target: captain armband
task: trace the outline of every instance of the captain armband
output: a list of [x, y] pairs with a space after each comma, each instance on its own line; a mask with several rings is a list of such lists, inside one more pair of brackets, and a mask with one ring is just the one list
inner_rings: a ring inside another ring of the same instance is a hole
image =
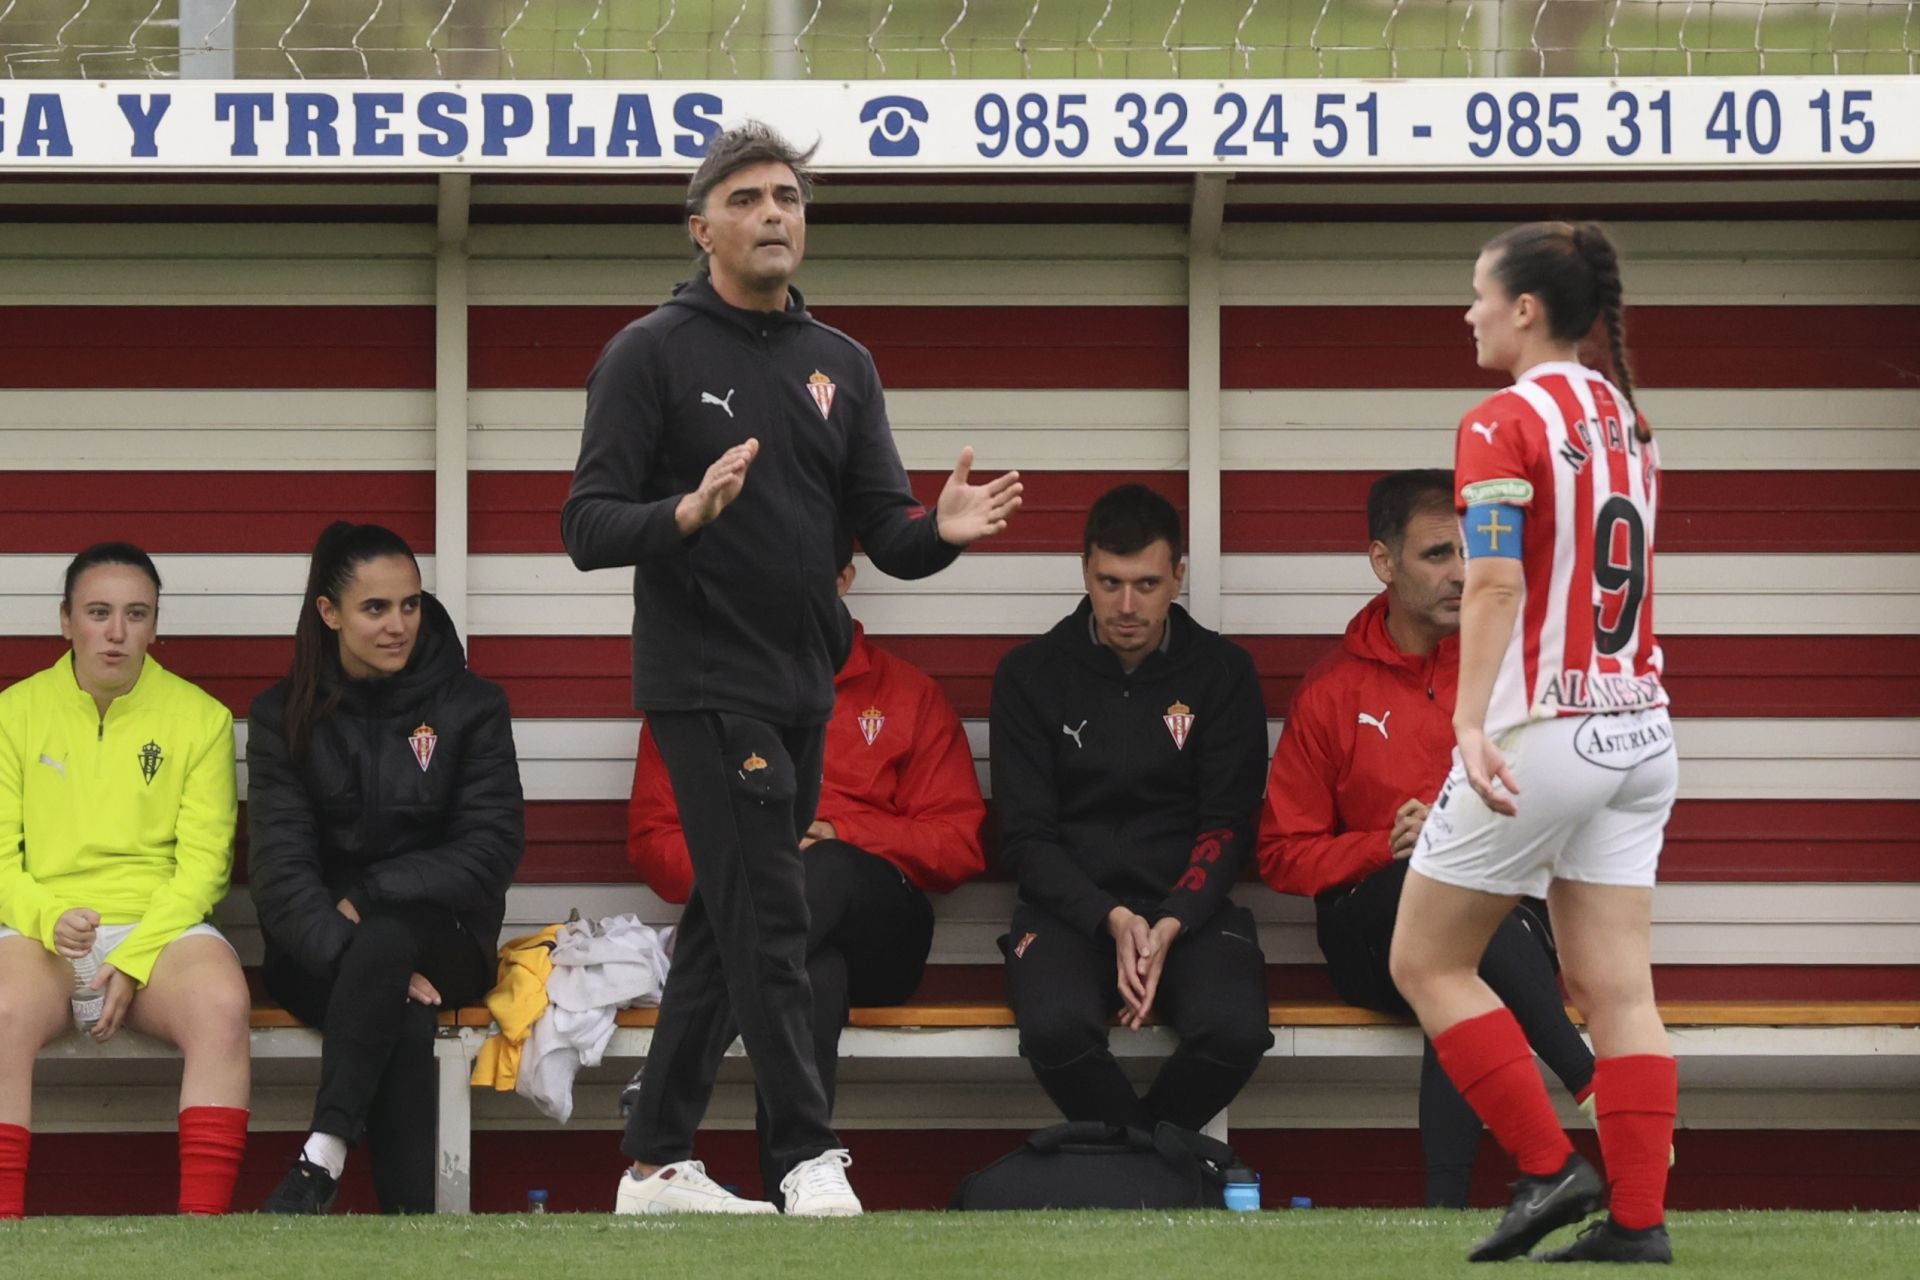
[[1465, 547], [1467, 559], [1488, 558], [1522, 559], [1525, 515], [1525, 509], [1503, 503], [1488, 502], [1469, 504], [1464, 519]]

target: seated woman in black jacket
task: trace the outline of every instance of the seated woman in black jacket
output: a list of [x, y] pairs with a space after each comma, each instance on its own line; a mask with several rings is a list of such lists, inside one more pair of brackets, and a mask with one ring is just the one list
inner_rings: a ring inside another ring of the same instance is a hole
[[332, 1201], [349, 1146], [369, 1136], [375, 1191], [385, 1212], [433, 1211], [436, 1089], [432, 1049], [437, 1006], [473, 1003], [491, 986], [507, 890], [523, 851], [523, 803], [506, 697], [499, 687], [468, 672], [460, 639], [443, 607], [422, 589], [417, 562], [403, 538], [383, 527], [339, 522], [326, 529], [315, 548], [297, 630], [291, 675], [254, 700], [247, 746], [251, 885], [266, 945], [264, 981], [274, 999], [324, 1035], [321, 1077], [310, 1138], [262, 1212], [324, 1214]]

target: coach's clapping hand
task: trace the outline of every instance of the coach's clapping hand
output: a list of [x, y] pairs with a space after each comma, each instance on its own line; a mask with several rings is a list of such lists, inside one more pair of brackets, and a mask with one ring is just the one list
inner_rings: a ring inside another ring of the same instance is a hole
[[106, 1044], [121, 1027], [129, 1009], [138, 984], [130, 977], [111, 965], [103, 965], [90, 985], [95, 989], [105, 992], [101, 1015], [88, 1034], [99, 1044]]
[[757, 438], [750, 438], [743, 443], [727, 450], [711, 464], [698, 488], [680, 499], [675, 509], [676, 526], [682, 538], [688, 537], [714, 520], [743, 490], [748, 470], [761, 447]]
[[953, 471], [947, 480], [938, 499], [935, 516], [937, 533], [949, 545], [961, 547], [1003, 531], [1011, 515], [1020, 508], [1023, 489], [1017, 471], [1008, 471], [992, 481], [978, 485], [970, 483], [970, 473], [974, 458], [972, 446], [963, 448]]
[[56, 921], [54, 932], [55, 949], [59, 955], [70, 960], [84, 956], [93, 946], [100, 921], [100, 915], [91, 909], [76, 907], [65, 911]]

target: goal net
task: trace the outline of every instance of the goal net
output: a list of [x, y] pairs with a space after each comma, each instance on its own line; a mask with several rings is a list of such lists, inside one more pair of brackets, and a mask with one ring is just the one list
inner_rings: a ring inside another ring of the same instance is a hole
[[625, 79], [1138, 77], [1251, 78], [1912, 73], [1920, 56], [1920, 0], [617, 0], [0, 0], [0, 57], [10, 78], [144, 78]]

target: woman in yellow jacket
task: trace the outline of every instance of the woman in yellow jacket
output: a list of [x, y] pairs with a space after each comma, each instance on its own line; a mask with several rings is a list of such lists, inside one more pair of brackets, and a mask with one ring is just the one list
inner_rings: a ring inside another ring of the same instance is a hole
[[233, 949], [207, 920], [228, 889], [236, 813], [232, 715], [223, 705], [149, 656], [158, 617], [159, 576], [147, 554], [126, 543], [103, 543], [80, 553], [68, 568], [59, 616], [71, 650], [54, 665], [0, 692], [0, 1029], [0, 1219], [23, 1215], [34, 1058], [75, 1019], [101, 1045], [126, 1026], [176, 1045], [185, 1057], [179, 1116], [181, 1213], [225, 1213], [245, 1145], [250, 1075], [247, 986]]

